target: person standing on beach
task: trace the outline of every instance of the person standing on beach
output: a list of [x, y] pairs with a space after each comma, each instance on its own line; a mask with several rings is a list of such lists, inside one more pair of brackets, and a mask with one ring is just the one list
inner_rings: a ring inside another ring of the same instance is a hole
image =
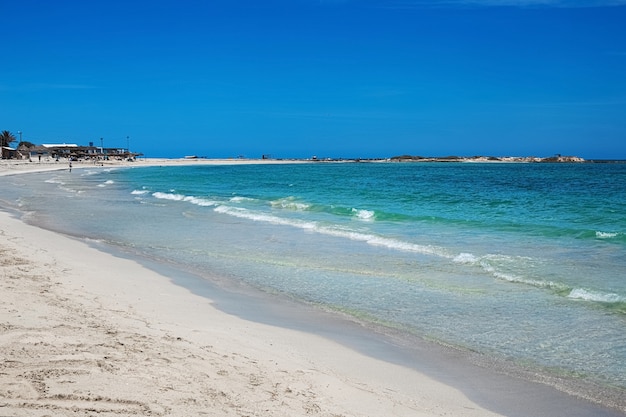
[[73, 162], [69, 161], [69, 172], [73, 171], [72, 170], [72, 163]]

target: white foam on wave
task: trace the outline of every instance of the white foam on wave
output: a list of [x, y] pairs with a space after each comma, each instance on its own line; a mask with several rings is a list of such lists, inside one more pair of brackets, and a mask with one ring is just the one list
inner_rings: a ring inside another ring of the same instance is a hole
[[314, 229], [317, 225], [313, 222], [309, 222], [291, 219], [287, 219], [275, 216], [248, 210], [242, 208], [219, 205], [213, 210], [216, 212], [250, 220], [266, 222], [279, 225], [287, 225], [309, 230]]
[[453, 260], [456, 262], [471, 264], [477, 264], [487, 273], [499, 280], [517, 284], [528, 285], [537, 288], [542, 288], [560, 291], [568, 289], [564, 284], [552, 281], [547, 281], [529, 278], [511, 273], [507, 273], [492, 265], [493, 261], [499, 262], [516, 263], [530, 260], [530, 258], [524, 257], [515, 257], [504, 255], [495, 255], [491, 254], [479, 257], [466, 253], [462, 253]]
[[452, 257], [442, 248], [429, 245], [423, 245], [402, 241], [396, 239], [356, 232], [337, 231], [329, 230], [327, 234], [346, 237], [352, 240], [363, 241], [373, 246], [379, 246], [401, 251], [406, 252], [437, 256], [450, 259]]
[[461, 253], [452, 260], [457, 263], [468, 264], [476, 264], [479, 260], [477, 257], [472, 254], [468, 253]]
[[184, 198], [184, 201], [192, 203], [192, 204], [204, 207], [208, 207], [213, 206], [217, 204], [215, 201], [208, 200], [203, 198], [189, 196]]
[[303, 211], [307, 210], [311, 205], [297, 201], [296, 201], [294, 197], [287, 197], [270, 202], [271, 206], [275, 208], [287, 209], [288, 210]]
[[150, 192], [147, 190], [143, 189], [145, 190], [134, 190], [130, 193], [133, 195], [144, 195]]
[[181, 201], [186, 197], [183, 195], [179, 194], [167, 193], [159, 192], [155, 192], [151, 195], [154, 197], [160, 199], [175, 201]]
[[230, 202], [239, 203], [249, 201], [253, 201], [254, 199], [247, 197], [240, 196], [237, 196], [233, 197], [229, 200]]
[[487, 267], [480, 265], [488, 272], [492, 274], [495, 278], [516, 284], [520, 284], [527, 285], [538, 288], [543, 288], [557, 290], [561, 290], [565, 289], [565, 285], [551, 281], [545, 281], [526, 278], [511, 274], [509, 274], [499, 271], [492, 267]]
[[375, 211], [360, 209], [352, 208], [352, 211], [357, 219], [365, 221], [373, 221], [375, 218]]
[[608, 232], [596, 231], [596, 238], [603, 239], [608, 239], [616, 237], [620, 234], [619, 233], [613, 232]]
[[268, 222], [273, 224], [290, 226], [327, 235], [363, 242], [373, 246], [379, 246], [401, 251], [415, 253], [438, 256], [446, 258], [452, 258], [443, 248], [422, 245], [355, 231], [343, 228], [323, 226], [315, 222], [293, 219], [289, 219], [236, 207], [232, 207], [221, 205], [214, 209], [216, 212], [256, 221]]
[[593, 291], [588, 290], [581, 288], [575, 288], [569, 293], [568, 298], [590, 301], [598, 302], [611, 303], [626, 302], [626, 297], [624, 297], [614, 293], [604, 293]]
[[216, 205], [216, 202], [209, 200], [197, 197], [191, 196], [186, 196], [181, 194], [171, 193], [155, 192], [151, 195], [156, 198], [161, 199], [173, 201], [179, 201], [188, 202], [195, 205], [202, 206], [212, 206]]
[[79, 191], [69, 187], [60, 177], [54, 177], [44, 181], [45, 183], [58, 185], [57, 186], [58, 189], [72, 194], [79, 194], [83, 192], [84, 191]]
[[103, 183], [96, 185], [99, 187], [106, 187], [108, 185], [114, 184], [114, 181], [112, 180], [108, 180]]

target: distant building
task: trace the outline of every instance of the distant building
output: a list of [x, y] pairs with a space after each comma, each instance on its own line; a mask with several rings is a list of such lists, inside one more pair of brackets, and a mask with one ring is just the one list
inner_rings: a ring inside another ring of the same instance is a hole
[[[70, 157], [73, 151], [75, 151], [79, 146], [75, 144], [68, 144], [62, 143], [64, 144], [42, 144], [41, 147], [46, 150], [48, 155], [54, 158], [66, 157]], [[39, 152], [42, 150], [39, 150], [38, 155], [42, 154]]]
[[45, 144], [30, 149], [30, 157], [48, 156], [56, 159], [61, 158], [68, 158], [77, 160], [94, 159], [92, 160], [103, 159], [123, 159], [134, 158], [140, 154], [132, 153], [127, 149], [121, 148], [107, 148], [97, 147], [92, 145], [88, 146], [80, 146], [76, 144]]
[[15, 158], [16, 154], [16, 150], [17, 149], [6, 146], [3, 146], [1, 150], [1, 158], [4, 159], [10, 159]]

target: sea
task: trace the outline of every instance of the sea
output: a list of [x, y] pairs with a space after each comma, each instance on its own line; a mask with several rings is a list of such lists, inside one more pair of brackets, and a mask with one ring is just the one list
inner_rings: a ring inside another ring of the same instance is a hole
[[351, 319], [367, 327], [383, 329], [481, 355], [536, 372], [626, 391], [626, 163], [427, 163], [359, 162], [327, 163], [322, 161], [306, 163], [123, 167], [97, 167], [4, 177], [0, 183], [0, 205], [17, 211], [29, 223], [110, 246], [127, 253], [190, 272], [203, 279], [237, 283], [273, 297], [282, 297]]

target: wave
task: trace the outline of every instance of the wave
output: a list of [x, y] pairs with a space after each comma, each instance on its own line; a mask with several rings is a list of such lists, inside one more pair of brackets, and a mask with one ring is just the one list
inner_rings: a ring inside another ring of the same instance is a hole
[[237, 197], [233, 197], [228, 201], [235, 203], [240, 203], [250, 201], [254, 201], [254, 199], [252, 198], [240, 196], [235, 196]]
[[312, 206], [309, 204], [297, 201], [294, 197], [287, 197], [276, 200], [272, 201], [271, 200], [270, 205], [274, 208], [278, 208], [291, 210], [302, 211], [308, 210]]
[[560, 283], [529, 278], [510, 273], [506, 273], [494, 266], [492, 261], [515, 264], [524, 263], [531, 259], [526, 257], [502, 255], [494, 255], [490, 254], [482, 256], [476, 256], [470, 253], [461, 253], [453, 258], [453, 262], [478, 266], [497, 279], [509, 282], [528, 285], [538, 288], [545, 288], [554, 290], [560, 292], [569, 289], [566, 285]]
[[[520, 270], [519, 266], [533, 260], [528, 257], [490, 254], [479, 256], [466, 252], [452, 254], [448, 248], [431, 245], [425, 245], [352, 229], [348, 226], [332, 225], [312, 220], [283, 217], [261, 211], [227, 205], [217, 201], [175, 193], [153, 192], [152, 196], [159, 199], [187, 202], [201, 206], [214, 206], [214, 212], [249, 220], [293, 227], [303, 230], [365, 243], [372, 246], [382, 247], [403, 252], [434, 256], [460, 264], [478, 267], [497, 280], [548, 290], [560, 296], [597, 303], [625, 305], [624, 312], [626, 312], [626, 298], [615, 294], [601, 293], [583, 289], [573, 288], [564, 283], [530, 277], [514, 272]], [[271, 201], [270, 205], [274, 208], [295, 211], [327, 211], [328, 207], [317, 206], [298, 201], [292, 196]], [[376, 218], [377, 212], [353, 208], [349, 210], [350, 215], [360, 220], [370, 221]], [[252, 198], [236, 196], [230, 199], [229, 202], [240, 203], [260, 201]], [[344, 208], [334, 208], [335, 211], [340, 210], [342, 215], [346, 215], [348, 211]], [[135, 190], [133, 194], [146, 194], [147, 190]]]
[[514, 269], [516, 265], [525, 264], [533, 259], [526, 257], [490, 254], [482, 256], [478, 256], [468, 253], [462, 253], [453, 258], [453, 262], [478, 266], [485, 272], [498, 280], [516, 284], [525, 285], [540, 289], [546, 289], [551, 291], [558, 295], [569, 294], [572, 288], [564, 283], [549, 280], [535, 279], [513, 273], [505, 272], [494, 265], [494, 263], [509, 263]]
[[618, 294], [604, 292], [582, 288], [574, 288], [567, 294], [567, 298], [575, 300], [594, 304], [602, 307], [612, 312], [624, 315], [626, 315], [626, 297]]
[[336, 216], [353, 218], [364, 221], [421, 223], [473, 229], [488, 230], [518, 234], [522, 233], [534, 236], [541, 236], [549, 239], [568, 237], [585, 240], [602, 240], [613, 243], [626, 243], [626, 233], [610, 231], [601, 231], [563, 227], [552, 225], [508, 223], [489, 222], [476, 220], [423, 214], [419, 215], [388, 211], [366, 209], [333, 205], [313, 204], [301, 202], [295, 202], [291, 198], [283, 199], [271, 204], [276, 207], [282, 204], [282, 208], [304, 210], [330, 214]]
[[184, 201], [184, 200], [186, 196], [180, 194], [176, 194], [159, 192], [155, 192], [151, 195], [154, 197], [160, 199], [175, 201]]
[[375, 211], [361, 209], [361, 210], [353, 208], [352, 212], [357, 219], [365, 221], [373, 221], [375, 218]]
[[396, 239], [356, 232], [340, 231], [327, 230], [326, 233], [332, 235], [343, 237], [358, 241], [363, 241], [373, 246], [379, 246], [406, 252], [437, 256], [443, 258], [450, 259], [453, 257], [443, 248], [432, 245], [424, 245], [401, 241]]
[[271, 201], [270, 204], [273, 208], [283, 209], [297, 211], [308, 211], [320, 213], [325, 213], [341, 217], [347, 217], [354, 218], [361, 221], [373, 221], [377, 219], [377, 213], [373, 210], [350, 208], [332, 205], [319, 205], [301, 201], [299, 201], [294, 197], [290, 196], [290, 197], [283, 198]]
[[[322, 225], [314, 221], [286, 218], [251, 210], [245, 208], [228, 206], [216, 201], [174, 193], [155, 192], [151, 195], [158, 199], [187, 202], [201, 206], [218, 206], [214, 208], [216, 212], [250, 220], [294, 227], [304, 230], [317, 232], [322, 234], [350, 239], [356, 241], [361, 241], [373, 246], [380, 246], [407, 252], [438, 256], [449, 259], [453, 257], [444, 248], [428, 245], [422, 245], [367, 233], [359, 232], [336, 225], [332, 226]], [[272, 207], [300, 211], [312, 209], [312, 205], [296, 201], [294, 197], [281, 198], [270, 203]], [[375, 211], [353, 209], [349, 211], [360, 220], [369, 221], [375, 217]], [[245, 197], [233, 197], [230, 201], [238, 202], [255, 200]]]
[[518, 284], [522, 284], [531, 286], [536, 288], [552, 290], [557, 293], [562, 293], [563, 291], [567, 291], [569, 287], [562, 283], [551, 281], [547, 281], [522, 277], [517, 275], [504, 273], [496, 270], [495, 268], [491, 267], [487, 265], [482, 266], [486, 271], [491, 273], [495, 278], [509, 282]]
[[108, 180], [103, 183], [96, 185], [99, 187], [106, 187], [108, 185], [114, 184], [114, 181], [112, 180]]
[[133, 190], [131, 193], [131, 195], [144, 195], [149, 193], [151, 191], [143, 189], [145, 190]]
[[373, 246], [380, 246], [401, 251], [429, 255], [433, 255], [443, 257], [448, 259], [452, 257], [444, 248], [434, 246], [417, 244], [367, 233], [359, 232], [338, 226], [328, 226], [319, 224], [318, 222], [284, 218], [268, 214], [252, 211], [242, 208], [219, 205], [214, 209], [216, 212], [250, 220], [268, 222], [273, 224], [290, 226], [331, 236], [346, 238], [351, 240], [364, 242]]
[[[364, 221], [374, 221], [377, 217], [376, 212], [372, 210], [339, 207], [332, 205], [328, 206], [315, 204], [300, 200], [296, 197], [292, 196], [270, 200], [269, 204], [272, 209], [279, 210], [283, 210], [299, 212], [305, 212], [307, 211], [319, 213], [325, 213], [342, 217], [349, 217]], [[233, 203], [249, 203], [247, 202], [266, 204], [260, 200], [248, 197], [237, 196], [228, 200]]]
[[595, 233], [595, 237], [599, 239], [609, 239], [617, 237], [621, 234], [620, 233], [614, 232], [610, 232], [596, 231]]
[[470, 264], [474, 264], [478, 262], [478, 258], [474, 255], [469, 253], [462, 253], [453, 258], [453, 261], [457, 263]]
[[151, 195], [157, 199], [161, 199], [173, 201], [181, 201], [188, 202], [200, 206], [213, 206], [218, 203], [215, 201], [193, 196], [186, 196], [181, 194], [171, 193], [155, 192]]
[[562, 229], [561, 233], [556, 233], [547, 236], [551, 236], [559, 237], [566, 236], [571, 236], [579, 240], [603, 240], [609, 242], [613, 242], [623, 240], [626, 238], [626, 233], [622, 233], [617, 231], [595, 230], [591, 229]]
[[581, 288], [573, 288], [567, 297], [569, 298], [590, 301], [613, 304], [616, 303], [626, 303], [626, 297], [613, 293], [607, 293], [589, 290]]
[[529, 260], [529, 258], [521, 257], [511, 257], [504, 255], [487, 255], [480, 257], [474, 255], [470, 253], [461, 253], [453, 258], [453, 262], [471, 265], [477, 265], [497, 279], [516, 284], [526, 285], [541, 289], [551, 290], [555, 294], [559, 296], [563, 296], [570, 299], [602, 304], [612, 309], [622, 313], [626, 313], [626, 297], [618, 294], [591, 290], [582, 288], [573, 288], [563, 283], [529, 278], [513, 274], [501, 272], [488, 261], [498, 258], [501, 260], [517, 262], [522, 261]]
[[71, 194], [81, 194], [85, 191], [79, 190], [77, 190], [68, 186], [66, 182], [64, 181], [59, 177], [54, 177], [46, 180], [43, 182], [50, 184], [55, 184], [59, 190], [61, 190]]

